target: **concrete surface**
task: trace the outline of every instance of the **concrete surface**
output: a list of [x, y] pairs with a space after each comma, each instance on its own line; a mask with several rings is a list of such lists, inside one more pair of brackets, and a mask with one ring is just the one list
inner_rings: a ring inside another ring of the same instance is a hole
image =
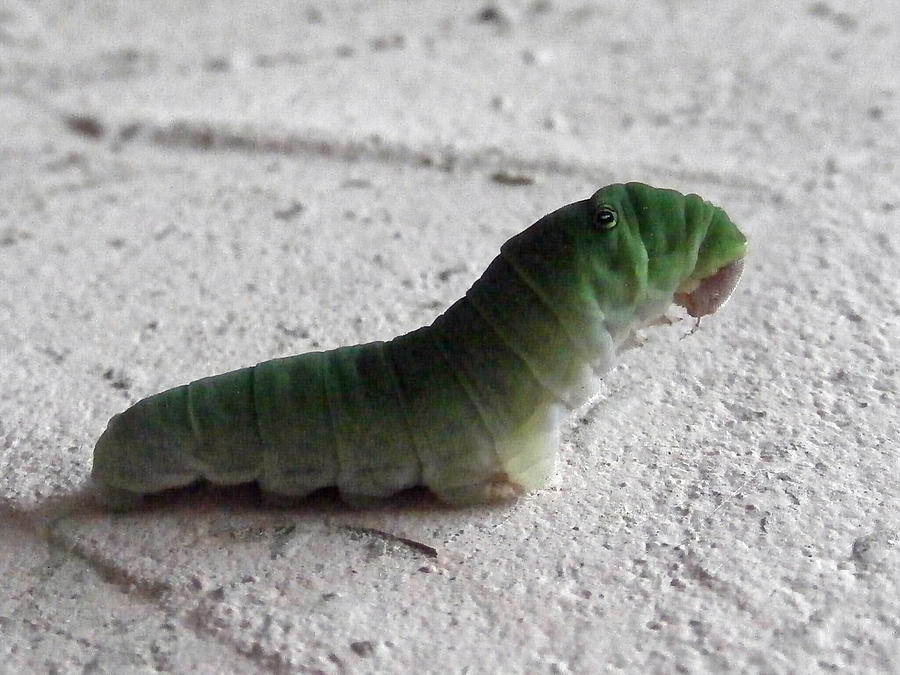
[[[63, 3], [2, 0], [0, 15], [0, 670], [13, 673], [278, 672], [588, 673], [593, 672], [900, 672], [900, 470], [898, 401], [900, 324], [900, 27], [897, 2], [672, 2], [247, 2]], [[270, 357], [392, 336], [425, 323], [466, 290], [505, 239], [538, 217], [609, 182], [633, 179], [698, 192], [726, 207], [751, 238], [752, 256], [732, 303], [686, 340], [684, 324], [654, 332], [606, 378], [604, 398], [568, 421], [555, 483], [507, 507], [444, 510], [421, 496], [373, 511], [352, 511], [325, 497], [285, 511], [262, 508], [248, 490], [179, 492], [128, 515], [105, 514], [84, 491], [94, 442], [111, 415], [154, 391]]]

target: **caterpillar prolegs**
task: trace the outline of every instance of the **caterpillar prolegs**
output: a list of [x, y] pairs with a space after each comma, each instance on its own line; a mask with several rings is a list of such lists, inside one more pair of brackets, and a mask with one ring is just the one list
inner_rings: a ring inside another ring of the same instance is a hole
[[464, 504], [509, 499], [544, 484], [553, 473], [561, 417], [596, 392], [596, 376], [606, 370], [634, 331], [660, 318], [674, 301], [696, 318], [712, 313], [727, 299], [740, 277], [747, 240], [722, 210], [696, 196], [631, 183], [606, 186], [589, 198], [556, 210], [505, 243], [486, 271], [460, 299], [430, 325], [390, 340], [283, 358], [200, 380], [145, 398], [111, 420], [95, 447], [92, 477], [111, 506], [126, 506], [149, 494], [204, 479], [220, 485], [256, 481], [268, 493], [299, 498], [326, 486], [336, 486], [349, 503], [388, 496], [411, 486], [424, 485], [445, 503]]

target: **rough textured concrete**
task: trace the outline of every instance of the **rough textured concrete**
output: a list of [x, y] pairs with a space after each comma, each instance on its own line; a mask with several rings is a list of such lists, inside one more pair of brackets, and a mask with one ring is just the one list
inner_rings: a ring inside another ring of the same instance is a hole
[[[898, 395], [900, 207], [900, 42], [896, 2], [529, 2], [525, 3], [287, 2], [52, 3], [3, 0], [0, 4], [0, 620], [0, 669], [4, 672], [814, 672], [900, 671], [900, 474]], [[372, 511], [351, 511], [326, 498], [283, 511], [262, 508], [247, 490], [181, 492], [128, 515], [105, 514], [84, 493], [94, 442], [111, 415], [156, 390], [274, 356], [392, 336], [427, 322], [463, 292], [506, 238], [545, 213], [615, 180], [633, 179], [698, 192], [724, 206], [752, 238], [745, 280], [730, 304], [687, 339], [684, 324], [654, 332], [605, 379], [603, 399], [568, 422], [554, 484], [507, 507], [448, 510], [417, 498]]]

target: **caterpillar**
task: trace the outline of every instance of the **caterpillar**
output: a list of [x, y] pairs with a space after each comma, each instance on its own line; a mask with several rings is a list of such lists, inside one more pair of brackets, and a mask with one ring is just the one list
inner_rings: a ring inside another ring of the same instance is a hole
[[265, 494], [298, 498], [334, 485], [350, 504], [382, 499], [409, 487], [424, 485], [443, 502], [460, 505], [510, 499], [543, 485], [553, 473], [562, 417], [598, 391], [598, 380], [639, 329], [660, 320], [673, 302], [698, 319], [716, 311], [729, 297], [741, 274], [748, 241], [722, 209], [696, 196], [634, 182], [603, 187], [591, 196], [550, 213], [508, 241], [467, 293], [429, 325], [390, 340], [280, 358], [187, 384], [145, 398], [111, 419], [95, 446], [91, 476], [104, 502], [113, 507], [133, 506], [145, 495], [205, 480], [221, 486], [256, 481]]

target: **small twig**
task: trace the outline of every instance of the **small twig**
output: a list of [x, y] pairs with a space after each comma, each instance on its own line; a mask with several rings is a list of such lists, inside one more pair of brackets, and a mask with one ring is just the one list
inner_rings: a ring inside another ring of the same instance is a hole
[[399, 542], [421, 553], [427, 557], [436, 558], [438, 555], [437, 549], [429, 545], [406, 537], [400, 536], [375, 528], [356, 526], [345, 526], [345, 529], [358, 533], [367, 534], [389, 541], [394, 541]]

